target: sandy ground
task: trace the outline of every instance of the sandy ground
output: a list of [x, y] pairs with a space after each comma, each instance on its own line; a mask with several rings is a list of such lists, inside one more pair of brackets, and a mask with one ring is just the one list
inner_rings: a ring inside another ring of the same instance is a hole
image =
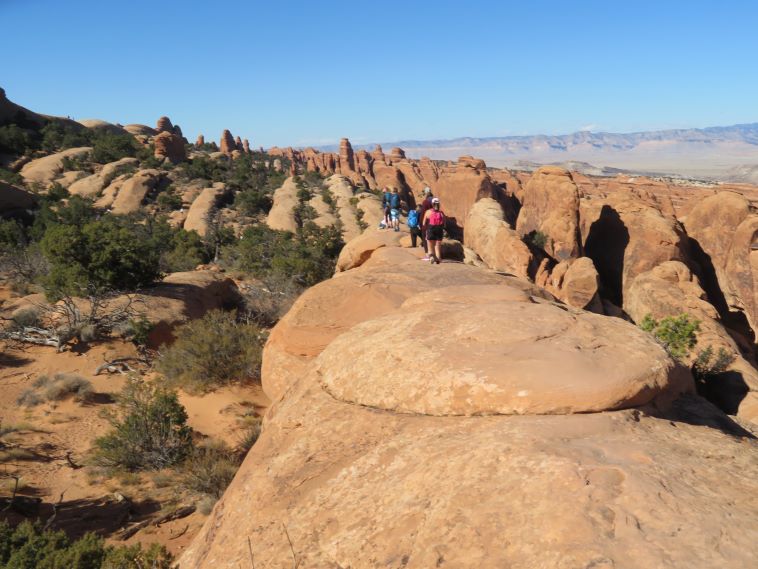
[[[108, 478], [86, 463], [92, 441], [106, 432], [109, 426], [103, 412], [114, 408], [114, 397], [125, 384], [126, 376], [119, 374], [94, 374], [100, 363], [118, 356], [136, 355], [133, 344], [120, 341], [110, 341], [97, 344], [82, 352], [70, 351], [59, 353], [53, 347], [29, 346], [21, 350], [0, 345], [0, 425], [15, 426], [18, 430], [3, 437], [7, 447], [23, 451], [24, 457], [6, 456], [0, 462], [0, 497], [10, 497], [15, 481], [9, 475], [21, 476], [19, 495], [43, 500], [38, 515], [44, 521], [53, 514], [53, 504], [61, 504], [53, 525], [75, 536], [92, 530], [116, 541], [116, 532], [126, 524], [144, 519], [178, 506], [200, 502], [199, 498], [178, 490], [174, 473], [149, 473]], [[258, 385], [227, 387], [202, 396], [180, 393], [180, 400], [187, 410], [190, 424], [200, 437], [226, 441], [231, 446], [237, 445], [241, 439], [244, 421], [264, 411], [269, 402]], [[97, 394], [93, 402], [84, 404], [69, 400], [45, 403], [32, 407], [19, 406], [17, 399], [41, 375], [52, 375], [59, 372], [78, 374], [91, 381]], [[125, 542], [161, 543], [174, 553], [180, 553], [201, 526], [206, 515], [198, 511], [190, 516], [155, 527], [147, 527]], [[15, 296], [6, 286], [0, 286], [0, 307]], [[11, 514], [12, 521], [21, 520], [19, 516]], [[155, 374], [148, 372], [145, 377], [151, 380]]]

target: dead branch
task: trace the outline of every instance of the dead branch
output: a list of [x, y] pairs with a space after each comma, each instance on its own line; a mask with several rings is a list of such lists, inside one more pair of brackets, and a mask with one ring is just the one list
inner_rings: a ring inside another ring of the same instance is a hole
[[177, 539], [183, 535], [188, 531], [189, 525], [188, 523], [180, 532], [175, 535], [173, 535], [168, 539], [171, 540]]
[[43, 530], [47, 530], [51, 527], [57, 516], [61, 506], [66, 489], [61, 492], [58, 502], [55, 504], [53, 504], [53, 512], [51, 516], [47, 521], [44, 526]]
[[134, 535], [139, 531], [150, 525], [158, 527], [162, 524], [174, 520], [183, 518], [195, 512], [196, 508], [194, 504], [181, 507], [173, 511], [153, 519], [147, 519], [137, 523], [130, 527], [122, 531], [119, 535], [119, 539], [123, 541], [128, 539]]
[[132, 357], [121, 357], [108, 361], [106, 361], [97, 368], [94, 375], [96, 376], [106, 370], [109, 374], [116, 373], [126, 374], [129, 373], [136, 373], [136, 370], [130, 366], [127, 362], [141, 362], [140, 358]]
[[72, 451], [67, 451], [65, 457], [69, 467], [75, 470], [78, 469], [82, 468], [82, 466], [75, 463], [73, 460], [71, 456], [72, 455]]
[[282, 524], [284, 531], [288, 541], [293, 559], [293, 569], [297, 569], [299, 563], [296, 556], [293, 544], [288, 532], [286, 525]]

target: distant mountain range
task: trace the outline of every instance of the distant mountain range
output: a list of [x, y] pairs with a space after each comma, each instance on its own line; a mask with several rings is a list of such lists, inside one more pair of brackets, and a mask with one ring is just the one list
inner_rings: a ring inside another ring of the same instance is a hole
[[[565, 135], [541, 135], [474, 138], [466, 137], [447, 140], [404, 140], [382, 144], [385, 151], [394, 146], [402, 147], [410, 157], [418, 158], [424, 156], [441, 160], [454, 160], [462, 155], [469, 154], [483, 159], [491, 166], [516, 167], [525, 163], [535, 164], [581, 162], [610, 174], [615, 170], [736, 181], [758, 181], [758, 122], [731, 126], [696, 129], [681, 129], [628, 133], [615, 133], [583, 131]], [[355, 147], [371, 149], [374, 145], [363, 145]]]

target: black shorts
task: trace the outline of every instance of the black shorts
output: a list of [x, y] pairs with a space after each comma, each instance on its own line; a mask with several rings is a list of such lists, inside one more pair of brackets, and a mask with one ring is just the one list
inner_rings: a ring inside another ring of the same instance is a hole
[[442, 225], [435, 226], [427, 226], [427, 234], [426, 239], [429, 241], [441, 241], [443, 238], [443, 229], [444, 229]]

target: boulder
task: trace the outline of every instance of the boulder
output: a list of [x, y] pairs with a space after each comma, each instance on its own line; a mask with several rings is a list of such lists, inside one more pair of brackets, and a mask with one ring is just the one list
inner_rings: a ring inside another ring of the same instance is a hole
[[130, 134], [124, 127], [110, 123], [106, 121], [98, 119], [85, 119], [77, 121], [77, 122], [89, 129], [101, 132], [118, 135]]
[[123, 129], [129, 133], [136, 136], [145, 136], [149, 137], [154, 136], [159, 133], [155, 129], [150, 127], [146, 125], [138, 124], [131, 124], [123, 126]]
[[150, 192], [155, 189], [158, 185], [165, 177], [165, 173], [158, 170], [151, 169], [149, 170], [141, 170], [121, 183], [120, 187], [111, 207], [112, 214], [129, 214], [137, 212]]
[[465, 222], [473, 205], [479, 200], [485, 198], [491, 198], [497, 201], [499, 196], [497, 188], [488, 175], [486, 169], [473, 167], [466, 157], [462, 157], [454, 171], [442, 171], [436, 181], [430, 184], [434, 195], [441, 200], [441, 208], [447, 216], [449, 224], [448, 230], [452, 232], [454, 237], [459, 233], [463, 232]]
[[658, 206], [633, 191], [623, 190], [609, 195], [601, 199], [584, 199], [581, 204], [581, 231], [584, 255], [591, 258], [600, 276], [603, 291], [602, 296], [617, 305], [625, 308], [624, 297], [635, 277], [666, 261], [675, 260], [687, 263], [690, 257], [687, 237], [681, 225], [673, 216], [664, 214]]
[[179, 163], [186, 160], [186, 150], [184, 140], [180, 135], [163, 131], [154, 138], [153, 141], [155, 147], [154, 154], [155, 158], [164, 158], [175, 164]]
[[700, 329], [697, 335], [697, 344], [686, 359], [688, 365], [694, 361], [698, 353], [710, 347], [715, 354], [722, 348], [735, 358], [730, 367], [730, 371], [715, 379], [718, 385], [703, 386], [708, 390], [709, 398], [727, 412], [758, 424], [758, 370], [744, 357], [736, 342], [724, 327], [717, 311], [708, 299], [698, 280], [686, 265], [678, 261], [667, 261], [636, 277], [630, 286], [624, 302], [624, 308], [631, 318], [640, 323], [648, 314], [657, 320], [685, 313], [700, 322]]
[[272, 229], [294, 232], [298, 229], [293, 210], [300, 203], [297, 196], [298, 188], [293, 177], [289, 177], [285, 181], [282, 186], [275, 191], [273, 197], [273, 204], [271, 209], [268, 214], [266, 222], [268, 226]]
[[398, 232], [382, 230], [371, 228], [361, 235], [347, 242], [341, 251], [336, 264], [336, 273], [342, 272], [359, 267], [367, 261], [375, 251], [383, 247], [398, 246], [400, 240], [404, 234]]
[[544, 250], [558, 261], [579, 257], [582, 251], [579, 230], [579, 190], [568, 171], [558, 167], [542, 167], [535, 172], [524, 189], [522, 207], [518, 217], [516, 229], [520, 235], [529, 237], [539, 233], [545, 237]]
[[706, 280], [704, 285], [711, 299], [725, 318], [729, 318], [729, 313], [742, 313], [754, 332], [758, 329], [758, 254], [754, 250], [758, 235], [758, 214], [753, 213], [747, 198], [734, 192], [719, 192], [696, 203], [686, 218], [686, 230], [694, 245], [695, 257], [702, 266]]
[[497, 271], [509, 273], [526, 279], [534, 259], [529, 249], [516, 232], [505, 222], [503, 211], [499, 203], [491, 198], [482, 198], [471, 207], [465, 226], [464, 239], [465, 244], [479, 256], [489, 268]]
[[232, 151], [236, 150], [236, 144], [233, 137], [231, 133], [227, 128], [222, 133], [220, 143], [220, 152], [226, 155], [231, 155]]
[[200, 236], [205, 236], [208, 230], [209, 220], [210, 215], [214, 211], [218, 204], [219, 199], [226, 193], [226, 186], [222, 183], [217, 183], [212, 187], [203, 189], [190, 207], [183, 228], [187, 231], [196, 231]]
[[97, 198], [106, 186], [118, 175], [124, 171], [135, 168], [140, 164], [136, 158], [126, 157], [117, 161], [107, 164], [98, 172], [89, 176], [80, 179], [72, 183], [68, 188], [70, 194], [92, 199]]
[[[688, 387], [662, 349], [630, 324], [546, 302], [529, 283], [460, 264], [426, 265], [407, 251], [384, 246], [364, 264], [307, 290], [272, 332], [264, 352], [263, 388], [275, 397], [262, 433], [226, 492], [178, 562], [183, 569], [248, 567], [252, 555], [258, 567], [495, 567], [748, 567], [758, 552], [758, 530], [753, 522], [758, 504], [758, 448], [748, 439], [735, 437], [728, 418], [688, 395], [671, 408], [653, 408], [565, 414], [588, 406], [595, 411], [674, 395]], [[526, 412], [550, 407], [557, 414], [483, 415], [477, 412]]]
[[26, 184], [36, 184], [45, 189], [57, 178], [61, 175], [64, 169], [63, 164], [64, 158], [74, 159], [75, 158], [84, 158], [92, 151], [92, 147], [80, 147], [78, 148], [72, 148], [37, 159], [31, 161], [24, 165], [20, 172]]
[[167, 132], [168, 133], [173, 133], [173, 125], [170, 119], [166, 116], [163, 116], [158, 119], [156, 126], [157, 133]]
[[582, 308], [592, 312], [603, 314], [604, 310], [599, 294], [599, 276], [591, 259], [587, 257], [562, 261], [554, 267], [547, 278], [547, 289], [565, 303], [576, 308]]

